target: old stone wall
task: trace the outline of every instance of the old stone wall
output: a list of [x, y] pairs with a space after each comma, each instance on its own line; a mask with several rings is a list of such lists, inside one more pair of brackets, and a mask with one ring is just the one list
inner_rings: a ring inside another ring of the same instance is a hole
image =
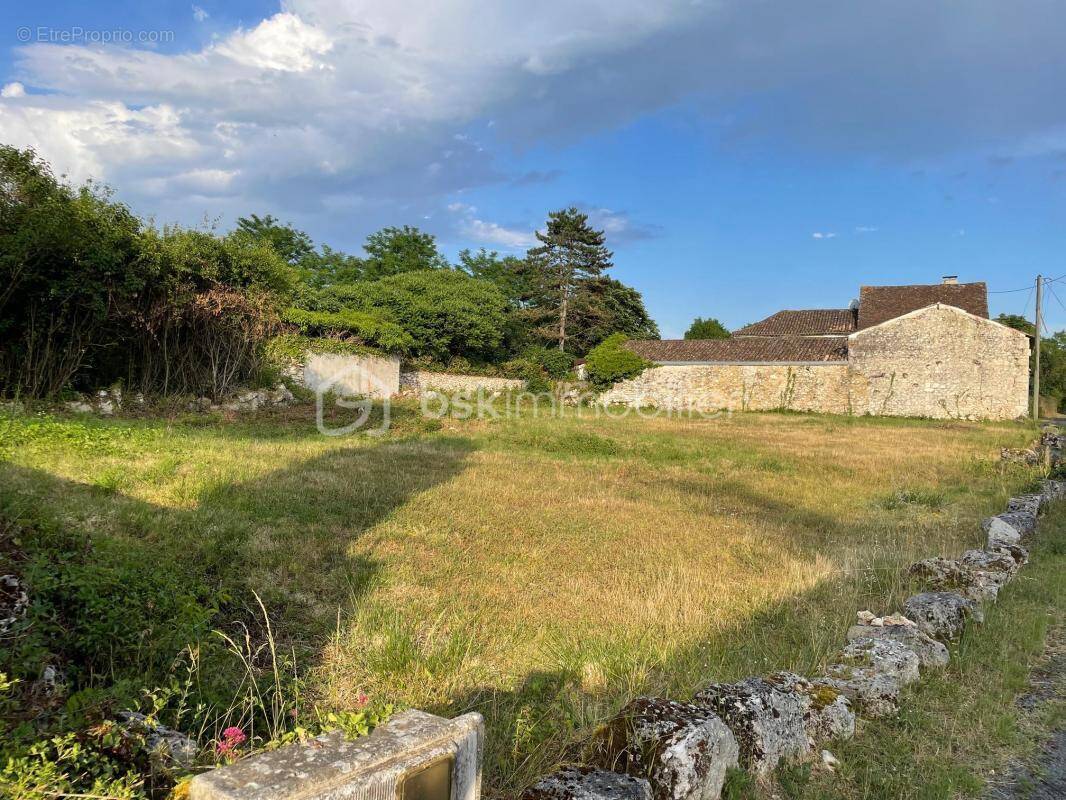
[[601, 396], [601, 402], [674, 409], [751, 411], [785, 409], [828, 413], [974, 419], [1016, 419], [1027, 412], [1029, 342], [1025, 334], [949, 306], [938, 305], [925, 308], [850, 336], [848, 363], [774, 365], [719, 364], [662, 366], [649, 369], [636, 378], [617, 384]]
[[640, 407], [652, 406], [666, 409], [706, 411], [723, 410], [767, 410], [782, 409], [845, 414], [852, 409], [848, 366], [842, 362], [812, 365], [756, 365], [722, 364], [662, 366], [648, 369], [635, 379], [621, 382], [601, 396], [601, 401], [608, 404], [618, 403]]
[[859, 413], [878, 415], [976, 419], [1012, 419], [1024, 416], [1027, 412], [1029, 339], [1018, 331], [949, 306], [937, 304], [856, 333], [849, 338], [849, 362], [852, 372], [853, 393], [865, 395], [865, 407]]
[[422, 371], [402, 372], [399, 377], [400, 390], [406, 393], [417, 394], [432, 390], [448, 394], [476, 394], [479, 390], [489, 393], [497, 392], [520, 391], [525, 388], [524, 380], [487, 376], [467, 375]]
[[332, 391], [337, 395], [364, 396], [379, 398], [391, 397], [400, 390], [400, 358], [336, 354], [314, 354], [309, 352], [305, 356], [303, 367], [295, 367], [293, 377], [305, 387], [314, 391]]

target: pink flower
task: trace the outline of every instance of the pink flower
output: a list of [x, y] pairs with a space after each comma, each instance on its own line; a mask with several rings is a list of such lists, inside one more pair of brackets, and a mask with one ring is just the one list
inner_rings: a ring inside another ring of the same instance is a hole
[[368, 695], [364, 692], [361, 691], [357, 694], [356, 701], [359, 706], [365, 706], [369, 701]]
[[247, 736], [240, 727], [232, 726], [223, 731], [222, 736], [222, 740], [218, 742], [216, 749], [219, 754], [226, 756], [231, 755], [234, 750], [247, 740]]

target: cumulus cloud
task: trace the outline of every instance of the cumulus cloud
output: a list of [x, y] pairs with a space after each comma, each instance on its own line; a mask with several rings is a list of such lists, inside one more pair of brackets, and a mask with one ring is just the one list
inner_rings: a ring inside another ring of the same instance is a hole
[[462, 234], [477, 244], [499, 247], [510, 250], [526, 249], [535, 244], [536, 239], [532, 231], [516, 227], [506, 227], [495, 222], [478, 219], [476, 207], [460, 202], [452, 202], [446, 208], [459, 217], [459, 229]]
[[836, 238], [837, 234], [834, 232], [813, 232], [811, 235], [812, 238], [818, 240], [824, 240]]
[[[921, 160], [964, 147], [1014, 159], [1066, 153], [1066, 105], [1061, 102], [1061, 76], [1066, 69], [1066, 14], [1044, 0], [1019, 0], [1007, 16], [993, 0], [973, 0], [965, 10], [911, 0], [877, 6], [848, 0], [819, 0], [817, 13], [786, 0], [768, 0], [755, 15], [743, 1], [639, 0], [475, 3], [471, 0], [412, 0], [390, 4], [363, 0], [283, 0], [278, 12], [193, 50], [167, 53], [133, 47], [34, 44], [16, 50], [16, 71], [0, 93], [0, 140], [35, 147], [61, 171], [110, 181], [180, 215], [198, 216], [204, 212], [202, 193], [323, 227], [349, 230], [353, 216], [370, 225], [384, 214], [431, 216], [459, 191], [492, 181], [520, 186], [552, 179], [552, 172], [503, 175], [493, 156], [551, 142], [564, 143], [671, 105], [687, 102], [704, 115], [724, 147], [770, 139], [777, 147], [857, 152], [883, 159]], [[620, 237], [647, 238], [658, 231], [602, 208], [601, 226]], [[517, 231], [482, 220], [479, 236], [503, 240]], [[436, 218], [475, 229], [463, 215], [442, 214]], [[473, 127], [492, 134], [485, 144], [469, 138]]]
[[579, 204], [579, 208], [588, 215], [590, 223], [594, 228], [605, 231], [609, 242], [622, 242], [656, 238], [662, 234], [661, 226], [635, 221], [628, 212], [602, 208], [590, 207]]

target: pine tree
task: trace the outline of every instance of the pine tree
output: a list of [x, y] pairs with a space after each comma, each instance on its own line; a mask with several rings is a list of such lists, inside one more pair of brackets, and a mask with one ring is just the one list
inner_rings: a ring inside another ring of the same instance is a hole
[[612, 253], [605, 247], [605, 232], [595, 230], [589, 225], [587, 216], [574, 207], [549, 213], [545, 232], [535, 232], [540, 245], [528, 251], [525, 265], [531, 289], [530, 308], [539, 313], [545, 323], [541, 330], [545, 337], [556, 341], [560, 350], [565, 350], [568, 339], [568, 318], [576, 295], [583, 286], [599, 277], [612, 266]]

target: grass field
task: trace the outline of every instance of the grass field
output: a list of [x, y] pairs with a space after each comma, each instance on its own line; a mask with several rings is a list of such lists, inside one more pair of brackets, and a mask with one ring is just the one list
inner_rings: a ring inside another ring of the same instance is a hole
[[[585, 735], [636, 694], [660, 693], [684, 700], [703, 683], [785, 668], [812, 673], [840, 643], [856, 609], [890, 610], [905, 594], [900, 568], [922, 556], [956, 553], [981, 541], [978, 522], [1036, 476], [1032, 471], [999, 463], [999, 447], [1023, 445], [1035, 435], [1029, 426], [748, 413], [704, 420], [578, 417], [429, 422], [402, 405], [386, 436], [323, 437], [302, 408], [227, 422], [217, 417], [93, 420], [39, 416], [0, 419], [0, 501], [7, 516], [61, 525], [112, 549], [132, 548], [143, 568], [198, 583], [196, 602], [211, 604], [211, 625], [262, 597], [281, 642], [298, 653], [306, 697], [328, 708], [350, 708], [364, 692], [373, 699], [444, 713], [479, 710], [489, 723], [486, 788], [492, 795], [512, 795], [537, 774], [575, 753]], [[861, 797], [872, 780], [859, 771], [833, 791]]]

